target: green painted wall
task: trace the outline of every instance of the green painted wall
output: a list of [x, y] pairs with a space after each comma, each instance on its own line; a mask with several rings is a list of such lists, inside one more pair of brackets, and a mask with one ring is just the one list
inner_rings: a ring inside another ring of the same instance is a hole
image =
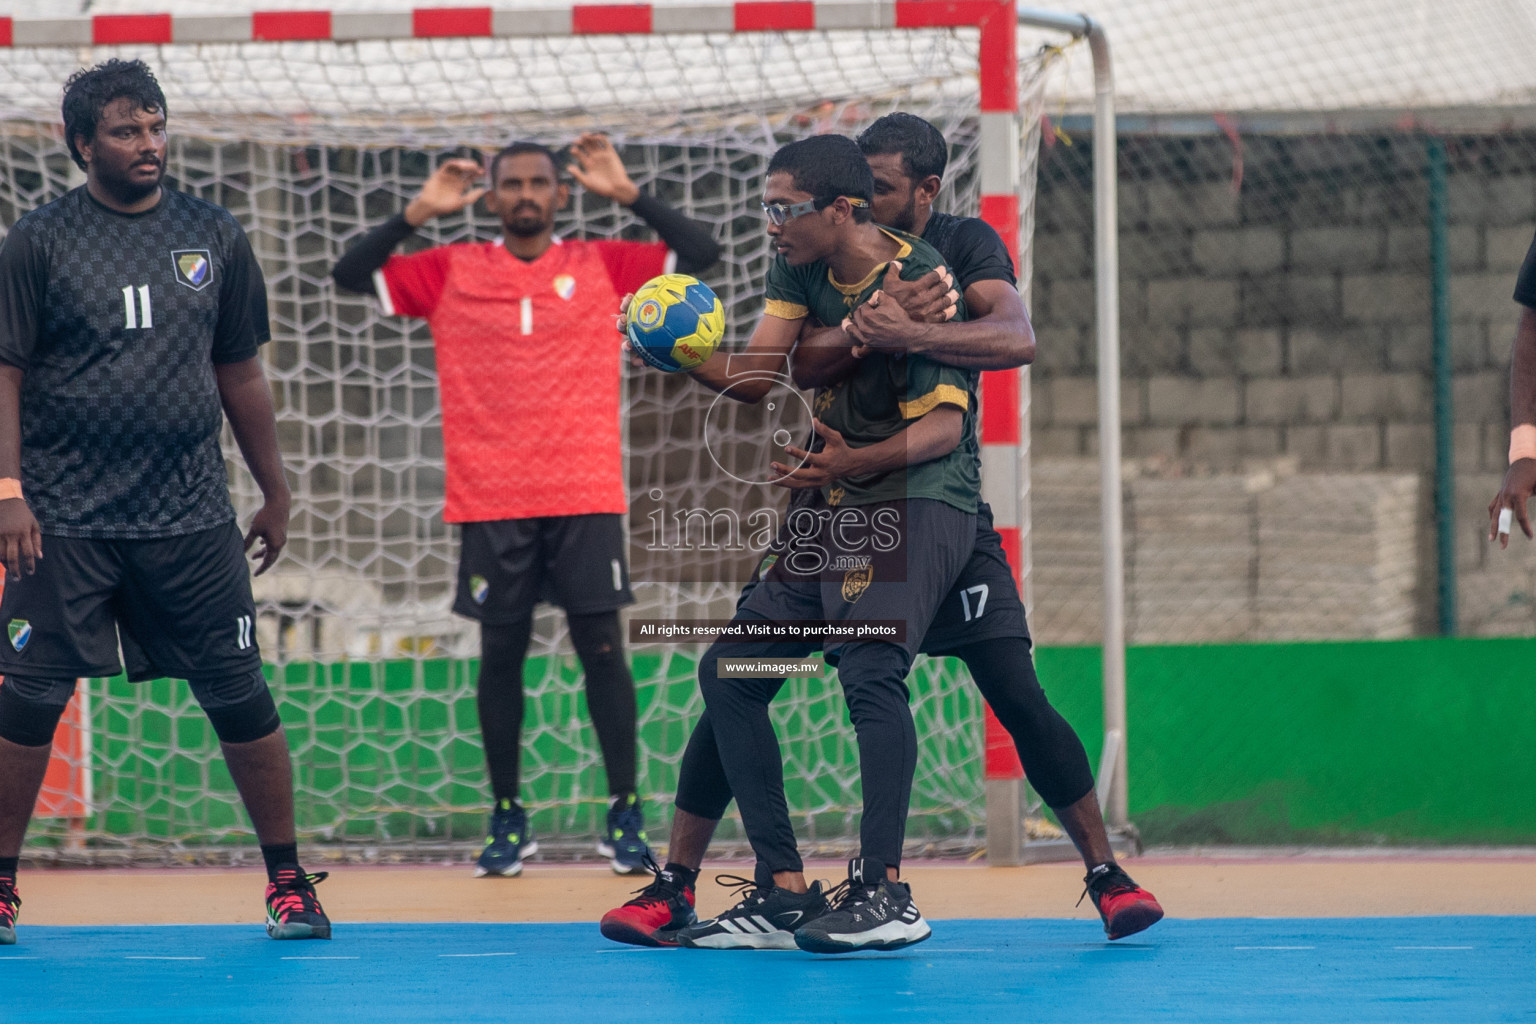
[[[1133, 648], [1128, 655], [1128, 717], [1131, 814], [1147, 841], [1158, 843], [1536, 843], [1536, 639], [1431, 639], [1396, 641]], [[1096, 764], [1103, 736], [1097, 648], [1041, 650], [1038, 665], [1048, 693], [1082, 735]]]

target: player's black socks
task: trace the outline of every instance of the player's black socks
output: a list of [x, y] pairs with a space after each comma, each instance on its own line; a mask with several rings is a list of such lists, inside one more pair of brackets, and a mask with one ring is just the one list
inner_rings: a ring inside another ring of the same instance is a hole
[[689, 888], [695, 888], [699, 871], [668, 860], [661, 871]]
[[260, 849], [263, 856], [269, 880], [275, 882], [277, 869], [282, 866], [298, 866], [297, 843], [284, 844], [262, 845]]
[[[15, 857], [0, 857], [0, 877], [6, 877], [14, 880], [19, 869], [19, 856]], [[674, 865], [668, 865], [672, 867], [677, 867]]]

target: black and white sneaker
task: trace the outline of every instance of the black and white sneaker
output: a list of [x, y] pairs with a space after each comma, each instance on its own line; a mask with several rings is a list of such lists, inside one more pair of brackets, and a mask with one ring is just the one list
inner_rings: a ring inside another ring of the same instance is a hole
[[835, 902], [829, 912], [795, 931], [794, 940], [799, 948], [810, 952], [831, 954], [869, 950], [894, 950], [922, 941], [931, 935], [931, 929], [916, 907], [907, 884], [887, 880], [885, 864], [859, 857], [849, 862], [849, 879], [828, 895]]
[[795, 929], [827, 913], [829, 908], [821, 882], [813, 882], [806, 893], [798, 894], [777, 886], [762, 888], [753, 880], [723, 875], [716, 878], [717, 883], [741, 892], [741, 899], [734, 907], [716, 917], [691, 924], [675, 933], [677, 942], [684, 947], [717, 949], [796, 949]]

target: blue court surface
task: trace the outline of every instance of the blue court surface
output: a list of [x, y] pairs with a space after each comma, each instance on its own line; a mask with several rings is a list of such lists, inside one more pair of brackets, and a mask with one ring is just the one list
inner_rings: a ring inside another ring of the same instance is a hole
[[873, 1022], [1092, 1021], [1355, 1022], [1471, 1024], [1536, 1020], [1536, 917], [1437, 917], [1433, 918], [1168, 920], [1130, 942], [1104, 943], [1090, 921], [951, 920], [935, 922], [934, 938], [900, 952], [831, 958], [790, 952], [723, 952], [626, 948], [601, 939], [594, 924], [339, 925], [334, 942], [272, 942], [258, 926], [23, 927], [20, 945], [0, 949], [0, 1020], [10, 1024], [63, 1021], [448, 1021]]

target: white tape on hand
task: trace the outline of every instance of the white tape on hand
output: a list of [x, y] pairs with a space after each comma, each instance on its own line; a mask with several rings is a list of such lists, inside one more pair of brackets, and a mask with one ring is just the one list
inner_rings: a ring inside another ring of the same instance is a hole
[[1507, 536], [1510, 534], [1513, 520], [1513, 512], [1511, 508], [1505, 507], [1500, 511], [1497, 531], [1499, 536]]

